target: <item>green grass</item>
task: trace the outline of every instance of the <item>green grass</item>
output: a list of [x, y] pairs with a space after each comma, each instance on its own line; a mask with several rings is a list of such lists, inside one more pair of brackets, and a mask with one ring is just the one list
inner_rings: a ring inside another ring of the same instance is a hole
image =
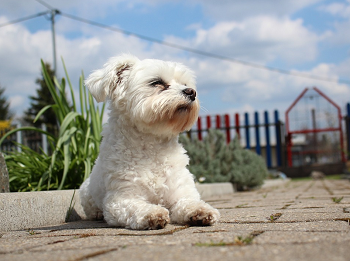
[[338, 204], [339, 203], [342, 201], [344, 197], [338, 197], [340, 198], [336, 197], [332, 197], [332, 200], [333, 202]]
[[233, 242], [228, 242], [222, 241], [218, 242], [202, 243], [196, 243], [195, 246], [202, 247], [209, 247], [228, 246], [242, 246], [251, 244], [253, 242], [254, 236], [250, 235], [246, 236], [239, 236], [235, 237]]
[[[325, 179], [330, 180], [338, 180], [342, 179], [343, 174], [335, 174], [333, 175], [326, 175]], [[310, 177], [300, 177], [296, 178], [292, 178], [292, 181], [309, 181], [314, 180]]]
[[335, 174], [333, 175], [328, 175], [327, 174], [326, 179], [331, 180], [338, 180], [342, 179], [343, 175], [344, 174]]
[[270, 215], [269, 220], [270, 222], [274, 222], [275, 221], [282, 216], [282, 213], [277, 213]]

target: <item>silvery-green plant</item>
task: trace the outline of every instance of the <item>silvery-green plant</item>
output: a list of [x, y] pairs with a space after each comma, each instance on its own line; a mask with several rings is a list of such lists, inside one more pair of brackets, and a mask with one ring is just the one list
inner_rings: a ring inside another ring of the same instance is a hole
[[249, 150], [243, 149], [240, 145], [237, 135], [234, 140], [227, 144], [224, 134], [220, 130], [210, 129], [204, 139], [200, 141], [196, 138], [191, 139], [185, 135], [181, 135], [179, 140], [187, 151], [190, 158], [189, 171], [196, 176], [197, 181], [202, 180], [207, 183], [216, 182], [230, 182], [234, 184], [238, 190], [243, 190], [262, 185], [264, 180], [267, 176], [268, 172], [266, 165], [262, 157]]

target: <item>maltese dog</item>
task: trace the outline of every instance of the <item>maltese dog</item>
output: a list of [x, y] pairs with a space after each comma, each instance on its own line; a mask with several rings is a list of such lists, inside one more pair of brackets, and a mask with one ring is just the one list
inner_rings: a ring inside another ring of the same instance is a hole
[[93, 72], [88, 78], [85, 83], [94, 98], [99, 102], [109, 101], [109, 119], [102, 132], [102, 141], [100, 147], [100, 153], [90, 176], [81, 186], [80, 191], [81, 202], [87, 217], [94, 220], [103, 214], [103, 218], [109, 225], [134, 229], [159, 229], [164, 228], [168, 222], [201, 226], [214, 224], [220, 217], [219, 211], [202, 201], [195, 185], [193, 176], [186, 167], [189, 163], [189, 159], [183, 146], [178, 143], [178, 135], [182, 132], [190, 129], [198, 117], [199, 105], [193, 72], [183, 65], [179, 63], [150, 59], [140, 60], [132, 55], [123, 55], [109, 59], [102, 69]]

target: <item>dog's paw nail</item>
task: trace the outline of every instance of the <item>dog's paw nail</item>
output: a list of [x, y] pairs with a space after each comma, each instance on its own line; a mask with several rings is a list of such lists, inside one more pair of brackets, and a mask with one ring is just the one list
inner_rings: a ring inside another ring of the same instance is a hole
[[149, 219], [148, 223], [149, 227], [149, 229], [162, 229], [168, 224], [170, 220], [168, 214], [164, 215], [160, 213], [154, 216], [151, 216], [147, 219]]
[[203, 211], [205, 210], [199, 210], [195, 212], [193, 216], [189, 218], [189, 225], [196, 226], [208, 226], [213, 224], [216, 220], [213, 214], [214, 213]]

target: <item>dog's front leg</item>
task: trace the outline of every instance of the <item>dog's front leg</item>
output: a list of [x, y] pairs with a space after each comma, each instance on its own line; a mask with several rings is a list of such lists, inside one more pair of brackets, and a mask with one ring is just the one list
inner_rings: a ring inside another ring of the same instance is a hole
[[218, 221], [220, 217], [219, 211], [208, 204], [201, 200], [192, 177], [186, 169], [185, 172], [180, 175], [182, 178], [172, 183], [175, 185], [170, 186], [171, 196], [168, 200], [171, 220], [172, 222], [180, 224], [199, 225], [199, 226], [212, 225]]
[[170, 220], [169, 215], [169, 211], [165, 208], [158, 205], [151, 204], [142, 199], [128, 198], [118, 197], [117, 199], [114, 197], [107, 197], [105, 201], [103, 212], [105, 220], [110, 225], [120, 227], [124, 227], [134, 229], [160, 229], [165, 227]]
[[187, 224], [195, 226], [203, 226], [212, 225], [218, 221], [220, 216], [219, 211], [208, 204], [201, 200], [197, 200], [188, 198], [182, 198], [170, 209], [171, 217], [172, 222], [182, 224]]

